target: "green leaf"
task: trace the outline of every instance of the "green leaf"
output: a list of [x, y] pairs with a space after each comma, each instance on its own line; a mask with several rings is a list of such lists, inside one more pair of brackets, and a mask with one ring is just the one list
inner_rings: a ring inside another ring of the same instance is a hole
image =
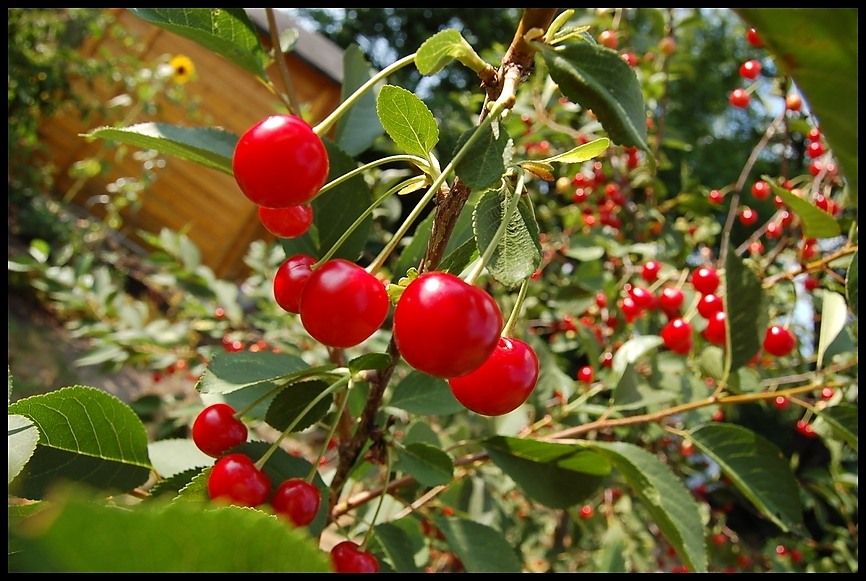
[[220, 171], [229, 175], [233, 175], [232, 163], [233, 151], [240, 136], [222, 129], [199, 127], [195, 128], [185, 127], [159, 122], [146, 122], [127, 127], [102, 127], [94, 129], [83, 135], [87, 140], [104, 139], [145, 149], [152, 149], [164, 154], [191, 161], [212, 169]]
[[[858, 407], [847, 404], [841, 404], [829, 407], [817, 411], [818, 419], [813, 426], [816, 432], [827, 437], [833, 436], [845, 442], [851, 446], [855, 453], [858, 452], [859, 424], [858, 418], [859, 414]], [[824, 431], [825, 423], [830, 429]]]
[[465, 409], [454, 397], [446, 381], [418, 371], [412, 370], [394, 389], [393, 394], [387, 405], [415, 414], [424, 415], [449, 415]]
[[551, 78], [557, 83], [561, 92], [570, 100], [592, 110], [613, 142], [625, 146], [635, 146], [648, 152], [645, 105], [640, 85], [635, 72], [621, 57], [618, 52], [594, 43], [578, 42], [559, 47], [543, 47], [542, 55], [550, 71]]
[[587, 446], [608, 458], [625, 478], [652, 517], [668, 542], [677, 552], [692, 572], [706, 572], [708, 565], [707, 550], [699, 507], [688, 489], [658, 457], [640, 447], [624, 442], [595, 442], [587, 442]]
[[347, 365], [348, 369], [354, 374], [364, 370], [380, 370], [385, 369], [390, 365], [392, 360], [391, 356], [386, 353], [366, 353], [351, 360]]
[[514, 546], [498, 531], [486, 525], [473, 521], [455, 517], [443, 518], [435, 518], [435, 524], [444, 534], [449, 548], [453, 551], [464, 565], [466, 572], [471, 573], [496, 572], [517, 573], [521, 572], [522, 565]]
[[[504, 153], [511, 142], [504, 128], [500, 127], [498, 132], [494, 133], [491, 127], [487, 126], [480, 130], [482, 132], [478, 139], [471, 145], [468, 152], [457, 165], [455, 169], [457, 175], [467, 186], [476, 191], [481, 191], [488, 188], [497, 187], [505, 171]], [[473, 128], [462, 134], [455, 149], [455, 155], [469, 139], [478, 128]]]
[[858, 258], [858, 252], [854, 252], [846, 277], [845, 290], [847, 300], [849, 308], [854, 315], [854, 316], [858, 316]]
[[690, 437], [698, 448], [717, 463], [738, 489], [760, 512], [784, 531], [800, 531], [803, 525], [799, 486], [792, 473], [789, 463], [775, 445], [764, 437], [738, 425], [717, 423], [701, 425], [690, 431]]
[[271, 60], [261, 44], [258, 31], [242, 8], [215, 8], [211, 9], [191, 8], [130, 8], [133, 14], [166, 30], [193, 41], [253, 74], [266, 83], [268, 79], [265, 69]]
[[730, 371], [734, 371], [748, 363], [761, 348], [762, 341], [768, 318], [764, 295], [760, 280], [755, 274], [737, 254], [732, 247], [727, 254], [723, 278], [726, 291], [725, 304], [727, 315], [727, 329], [731, 354], [731, 366]]
[[[372, 204], [372, 197], [369, 187], [361, 174], [356, 176], [317, 196], [312, 202], [314, 213], [314, 223], [318, 236], [318, 258], [330, 250], [355, 222]], [[370, 238], [373, 225], [373, 216], [367, 216], [333, 254], [333, 258], [344, 258], [354, 262], [361, 256]], [[324, 139], [329, 158], [329, 182], [357, 168], [357, 163], [330, 140]]]
[[825, 290], [822, 296], [822, 308], [821, 321], [817, 351], [817, 365], [819, 370], [823, 365], [825, 353], [844, 327], [847, 319], [847, 309], [844, 298], [841, 294], [827, 290]]
[[456, 29], [446, 29], [435, 34], [422, 43], [415, 55], [415, 65], [419, 72], [424, 76], [434, 75], [442, 71], [452, 60], [456, 59], [475, 70], [473, 64], [483, 62], [471, 46]]
[[495, 436], [486, 439], [482, 442], [494, 463], [506, 473], [528, 497], [546, 506], [554, 508], [567, 508], [585, 500], [594, 493], [601, 484], [602, 478], [610, 472], [610, 463], [601, 455], [582, 445], [545, 442], [501, 436]]
[[148, 444], [148, 452], [154, 469], [161, 478], [168, 478], [192, 469], [199, 469], [213, 465], [214, 459], [201, 451], [192, 439], [186, 438], [173, 438], [154, 441]]
[[[382, 135], [384, 130], [376, 115], [376, 97], [374, 91], [366, 91], [340, 118], [336, 127], [335, 138], [337, 145], [350, 156], [354, 157], [368, 149], [378, 137]], [[343, 80], [341, 101], [345, 101], [349, 97], [359, 88], [371, 79], [373, 72], [363, 52], [357, 45], [353, 44], [346, 49], [343, 54]]]
[[600, 548], [595, 555], [595, 566], [593, 571], [597, 573], [624, 573], [628, 572], [627, 565], [626, 554], [626, 534], [619, 520], [615, 519], [609, 519], [600, 544]]
[[623, 344], [616, 352], [612, 363], [613, 377], [619, 377], [624, 373], [627, 366], [633, 365], [639, 361], [644, 355], [654, 350], [663, 343], [661, 337], [657, 336], [643, 336], [630, 339]]
[[414, 517], [409, 517], [389, 522], [376, 524], [373, 529], [375, 541], [386, 555], [393, 567], [394, 571], [403, 573], [422, 572], [421, 568], [417, 565], [414, 558], [415, 554], [426, 548], [426, 542]]
[[423, 486], [431, 487], [450, 483], [453, 479], [453, 462], [449, 455], [440, 449], [424, 443], [416, 442], [411, 443], [400, 449], [394, 464], [394, 469], [412, 476]]
[[300, 358], [287, 353], [259, 352], [242, 351], [236, 352], [219, 353], [212, 358], [198, 385], [198, 390], [203, 394], [225, 394], [245, 387], [278, 380], [299, 372], [309, 370], [309, 365]]
[[569, 151], [538, 161], [542, 163], [550, 163], [555, 162], [571, 164], [576, 163], [581, 163], [602, 155], [610, 145], [610, 140], [606, 138], [600, 138], [578, 146]]
[[393, 85], [384, 85], [380, 91], [377, 99], [376, 108], [379, 119], [385, 130], [398, 147], [404, 152], [427, 159], [430, 153], [439, 140], [439, 128], [432, 113], [422, 100], [410, 91]]
[[39, 433], [34, 423], [28, 418], [22, 415], [10, 414], [8, 418], [8, 477], [7, 484], [12, 482], [31, 458], [36, 449], [39, 438]]
[[[514, 289], [537, 270], [541, 262], [542, 249], [539, 240], [539, 228], [531, 207], [523, 196], [518, 202], [517, 211], [512, 213], [504, 234], [500, 239], [486, 267], [492, 277], [508, 289]], [[505, 214], [511, 197], [517, 195], [507, 187], [500, 191], [488, 191], [483, 194], [474, 209], [474, 230], [479, 252], [483, 254], [492, 242], [495, 234], [505, 218]]]
[[[332, 395], [324, 396], [313, 404], [329, 386], [326, 382], [318, 380], [296, 382], [286, 387], [275, 396], [269, 406], [264, 420], [277, 431], [285, 432], [293, 425], [289, 432], [300, 432], [313, 425], [327, 414], [333, 399]], [[312, 403], [312, 408], [301, 416], [305, 408]]]
[[828, 213], [790, 191], [775, 184], [773, 178], [765, 175], [761, 178], [771, 186], [772, 192], [783, 200], [793, 213], [800, 218], [803, 228], [804, 237], [827, 238], [832, 238], [840, 235], [840, 227], [836, 220]]
[[35, 499], [42, 498], [51, 485], [61, 481], [81, 482], [101, 489], [125, 492], [143, 484], [148, 478], [151, 468], [147, 446], [147, 433], [140, 419], [129, 406], [111, 394], [93, 387], [73, 386], [17, 401], [9, 406], [9, 413], [24, 416], [31, 420], [39, 430], [39, 441], [36, 449], [25, 468], [9, 487], [19, 496]]
[[815, 116], [847, 182], [848, 200], [855, 205], [858, 199], [858, 155], [859, 147], [858, 100], [850, 97], [859, 93], [859, 50], [858, 8], [806, 8], [781, 12], [773, 8], [740, 8], [733, 10], [758, 32], [767, 50], [772, 54], [781, 71], [792, 78], [808, 103], [810, 112]]
[[[204, 573], [297, 572], [331, 572], [328, 555], [319, 548], [318, 543], [305, 528], [296, 528], [260, 510], [232, 506], [204, 509], [194, 504], [154, 502], [122, 507], [104, 506], [78, 496], [56, 501], [49, 510], [21, 523], [10, 535], [16, 536], [23, 549], [9, 560], [9, 571], [107, 573], [200, 572]], [[84, 525], [88, 534], [81, 534]]]

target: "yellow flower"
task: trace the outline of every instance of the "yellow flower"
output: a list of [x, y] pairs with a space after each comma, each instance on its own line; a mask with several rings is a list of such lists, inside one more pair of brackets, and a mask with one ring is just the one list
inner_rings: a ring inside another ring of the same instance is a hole
[[171, 59], [169, 63], [174, 72], [173, 79], [177, 84], [183, 84], [189, 81], [193, 76], [195, 72], [195, 68], [191, 59], [184, 55], [176, 55]]

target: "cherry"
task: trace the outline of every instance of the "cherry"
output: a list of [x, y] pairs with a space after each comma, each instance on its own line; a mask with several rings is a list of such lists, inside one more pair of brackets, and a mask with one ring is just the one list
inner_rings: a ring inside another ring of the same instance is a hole
[[721, 191], [717, 189], [712, 189], [708, 194], [708, 200], [712, 203], [717, 204], [721, 204], [724, 199], [724, 195]]
[[739, 108], [746, 108], [749, 104], [751, 99], [750, 95], [746, 90], [741, 88], [737, 88], [729, 94], [729, 101], [732, 106]]
[[420, 275], [407, 285], [395, 307], [393, 325], [394, 340], [402, 356], [409, 365], [420, 371], [445, 379], [461, 376], [477, 369], [491, 356], [499, 343], [503, 317], [496, 301], [485, 291], [449, 273], [432, 271]]
[[629, 295], [641, 311], [654, 309], [656, 304], [655, 296], [646, 288], [638, 286], [634, 286], [628, 291]]
[[273, 208], [301, 205], [310, 202], [324, 184], [329, 172], [329, 161], [326, 149], [322, 141], [309, 124], [299, 117], [292, 115], [273, 115], [252, 126], [239, 138], [233, 154], [232, 165], [234, 176], [241, 190], [247, 198], [257, 205]]
[[363, 550], [354, 542], [346, 540], [339, 543], [332, 548], [330, 554], [331, 561], [336, 572], [343, 573], [375, 573], [379, 571], [379, 565], [378, 560], [373, 554]]
[[207, 455], [217, 458], [230, 449], [247, 441], [248, 431], [247, 426], [235, 416], [235, 410], [229, 405], [225, 403], [215, 403], [202, 410], [195, 419], [192, 428], [192, 438], [197, 447]]
[[749, 28], [746, 37], [748, 42], [754, 47], [759, 48], [763, 46], [763, 42], [755, 29], [756, 28]]
[[659, 42], [659, 47], [663, 54], [670, 56], [676, 51], [676, 40], [671, 36], [664, 36]]
[[739, 219], [741, 223], [745, 226], [751, 226], [755, 224], [758, 219], [758, 213], [753, 209], [744, 205], [740, 210], [739, 215]]
[[793, 351], [796, 345], [796, 336], [788, 329], [778, 325], [774, 325], [769, 327], [766, 331], [763, 343], [764, 350], [773, 355], [779, 357], [787, 355]]
[[207, 486], [209, 497], [213, 500], [227, 501], [232, 504], [251, 507], [259, 506], [266, 502], [271, 492], [271, 485], [269, 477], [262, 471], [258, 469], [249, 457], [241, 453], [232, 453], [219, 458], [215, 463], [208, 477]]
[[615, 31], [607, 29], [603, 31], [599, 34], [597, 39], [599, 43], [612, 49], [618, 49], [618, 39]]
[[706, 319], [710, 318], [716, 313], [723, 310], [724, 306], [722, 298], [712, 293], [710, 293], [702, 296], [698, 303], [697, 308], [700, 315]]
[[742, 63], [739, 69], [739, 73], [744, 79], [753, 80], [760, 74], [762, 67], [759, 61], [752, 59]]
[[643, 266], [641, 272], [641, 278], [649, 284], [651, 284], [657, 280], [662, 266], [660, 262], [653, 260], [649, 260]]
[[299, 313], [304, 327], [313, 338], [325, 345], [338, 348], [348, 348], [359, 344], [371, 336], [383, 323], [388, 313], [390, 302], [386, 289], [380, 280], [360, 266], [345, 259], [333, 259], [324, 263], [312, 273], [301, 291]]
[[588, 519], [592, 517], [595, 513], [595, 508], [591, 505], [583, 505], [580, 510], [580, 517], [583, 519]]
[[811, 159], [819, 158], [823, 154], [825, 150], [823, 144], [819, 141], [812, 141], [807, 145], [806, 152], [807, 156]]
[[300, 299], [302, 291], [312, 273], [311, 267], [316, 263], [316, 259], [311, 255], [297, 254], [285, 260], [276, 271], [273, 282], [273, 288], [275, 300], [281, 308], [288, 312], [296, 314], [300, 313]]
[[700, 267], [692, 272], [690, 279], [692, 284], [695, 289], [702, 294], [710, 294], [715, 292], [718, 288], [720, 284], [720, 278], [716, 270], [710, 267]]
[[684, 294], [680, 288], [669, 286], [665, 286], [660, 292], [658, 300], [659, 304], [663, 311], [667, 314], [677, 313], [681, 307], [684, 301]]
[[515, 338], [501, 337], [496, 348], [489, 358], [478, 368], [467, 374], [449, 379], [448, 383], [454, 397], [466, 408], [481, 415], [494, 416], [506, 414], [514, 410], [526, 401], [536, 385], [539, 372], [539, 363], [536, 353], [527, 343]]
[[275, 491], [270, 503], [276, 513], [285, 517], [298, 527], [305, 526], [311, 523], [318, 513], [321, 501], [321, 494], [318, 488], [314, 485], [301, 478], [290, 478], [281, 483]]
[[684, 319], [680, 318], [676, 318], [669, 321], [662, 329], [660, 335], [666, 347], [672, 351], [679, 354], [687, 354], [691, 349], [693, 344], [692, 331], [692, 327], [690, 323]]
[[752, 185], [751, 191], [754, 198], [758, 200], [764, 200], [768, 199], [771, 194], [771, 185], [761, 179]]
[[707, 327], [704, 330], [704, 337], [711, 343], [718, 345], [726, 345], [726, 340], [727, 328], [726, 313], [723, 311], [719, 311], [712, 316], [708, 321]]
[[313, 220], [313, 207], [307, 203], [299, 205], [276, 208], [258, 207], [258, 214], [261, 222], [268, 231], [276, 236], [284, 238], [296, 238], [307, 232], [312, 224]]
[[586, 384], [591, 384], [594, 379], [594, 370], [591, 366], [587, 365], [580, 368], [577, 373], [577, 379], [582, 382]]
[[802, 107], [802, 100], [801, 96], [797, 93], [790, 93], [786, 96], [785, 101], [786, 109], [794, 112], [799, 111]]

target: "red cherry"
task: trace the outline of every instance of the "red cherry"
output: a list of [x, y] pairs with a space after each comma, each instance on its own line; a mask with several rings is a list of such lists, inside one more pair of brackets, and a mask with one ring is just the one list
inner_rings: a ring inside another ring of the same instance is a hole
[[311, 267], [316, 263], [316, 259], [310, 255], [301, 254], [290, 257], [284, 261], [275, 273], [273, 284], [274, 297], [279, 306], [287, 312], [298, 314], [300, 310], [300, 299], [302, 291], [312, 273]]
[[697, 309], [700, 315], [706, 319], [710, 318], [716, 313], [723, 310], [724, 306], [722, 298], [712, 293], [710, 293], [702, 296], [698, 303]]
[[748, 42], [754, 47], [759, 48], [763, 46], [763, 42], [757, 32], [754, 28], [749, 28], [746, 37]]
[[271, 492], [271, 484], [267, 475], [256, 467], [252, 460], [243, 453], [232, 453], [218, 459], [212, 469], [208, 477], [207, 486], [209, 496], [212, 500], [227, 501], [232, 504], [251, 507], [259, 506], [266, 502]]
[[322, 141], [309, 124], [299, 117], [292, 115], [273, 115], [259, 122], [242, 134], [237, 143], [233, 155], [232, 166], [235, 179], [244, 195], [258, 206], [273, 207], [296, 206], [310, 202], [325, 183], [329, 170], [329, 161], [326, 149]]
[[717, 189], [712, 189], [708, 194], [708, 199], [711, 203], [715, 204], [719, 204], [723, 203], [724, 195], [721, 191]]
[[611, 30], [604, 30], [599, 34], [597, 39], [599, 43], [612, 49], [618, 49], [618, 39], [615, 31]]
[[753, 195], [755, 199], [760, 200], [764, 200], [768, 199], [771, 194], [771, 185], [761, 179], [753, 184], [751, 190]]
[[672, 54], [676, 51], [676, 41], [673, 37], [669, 36], [664, 36], [659, 42], [659, 47], [663, 54], [668, 55], [668, 56]]
[[660, 292], [658, 300], [661, 307], [666, 313], [675, 313], [679, 311], [684, 301], [684, 294], [682, 290], [676, 287], [666, 286]]
[[539, 372], [539, 363], [536, 353], [528, 344], [518, 339], [501, 337], [496, 348], [489, 358], [478, 368], [467, 374], [449, 379], [448, 383], [454, 397], [469, 410], [482, 415], [495, 416], [510, 413], [526, 401], [536, 385]]
[[797, 93], [790, 93], [786, 96], [785, 101], [786, 109], [793, 112], [799, 111], [802, 107], [802, 100], [801, 96]]
[[241, 420], [235, 417], [235, 411], [230, 405], [223, 403], [215, 403], [202, 410], [195, 419], [192, 428], [192, 438], [197, 447], [206, 454], [215, 458], [232, 448], [246, 442], [248, 434], [248, 428]]
[[739, 69], [739, 73], [744, 79], [753, 80], [760, 74], [762, 67], [760, 62], [754, 59], [750, 59], [742, 64]]
[[662, 329], [660, 335], [666, 347], [672, 351], [679, 354], [687, 354], [691, 349], [693, 344], [692, 331], [692, 327], [690, 323], [684, 319], [680, 318], [676, 318], [669, 321]]
[[750, 95], [746, 90], [741, 88], [737, 88], [729, 94], [729, 101], [732, 106], [739, 108], [746, 108], [749, 104], [751, 99]]
[[345, 259], [333, 259], [316, 268], [302, 289], [299, 312], [303, 326], [313, 338], [325, 345], [338, 348], [347, 348], [360, 344], [372, 335], [383, 323], [388, 313], [390, 302], [386, 289], [380, 280], [360, 266]]
[[583, 519], [589, 519], [594, 515], [595, 511], [594, 507], [590, 505], [583, 505], [580, 510], [580, 517]]
[[711, 343], [718, 345], [725, 345], [726, 343], [727, 328], [726, 313], [723, 311], [719, 311], [712, 316], [708, 321], [707, 327], [704, 330], [704, 338]]
[[578, 371], [577, 375], [577, 379], [583, 383], [587, 384], [591, 384], [594, 379], [594, 370], [591, 366], [587, 365], [581, 367]]
[[314, 485], [301, 478], [290, 478], [281, 483], [275, 491], [270, 503], [276, 514], [284, 516], [296, 526], [301, 527], [310, 524], [315, 518], [319, 510], [321, 499], [321, 494], [318, 488]]
[[741, 223], [745, 226], [752, 226], [757, 222], [758, 218], [758, 213], [750, 207], [744, 206], [740, 209], [739, 215], [739, 219]]
[[655, 309], [656, 300], [653, 294], [646, 288], [638, 286], [633, 286], [629, 291], [629, 295], [641, 311]]
[[809, 158], [814, 159], [819, 157], [823, 154], [825, 150], [823, 144], [819, 141], [813, 141], [808, 144], [806, 149], [806, 153]]
[[789, 399], [785, 396], [779, 395], [781, 396], [776, 396], [774, 400], [774, 404], [776, 408], [782, 410], [787, 408], [789, 404]]
[[486, 292], [449, 273], [434, 271], [425, 273], [412, 280], [404, 290], [395, 308], [393, 320], [393, 334], [396, 345], [405, 361], [417, 370], [445, 379], [461, 376], [477, 369], [491, 356], [499, 343], [503, 322], [503, 317], [496, 301]]
[[649, 260], [642, 266], [641, 277], [649, 284], [651, 284], [657, 280], [662, 266], [660, 262], [653, 260]]
[[694, 288], [702, 294], [712, 294], [717, 290], [720, 284], [720, 278], [716, 270], [710, 267], [701, 267], [692, 272], [690, 279]]
[[379, 571], [379, 566], [378, 559], [371, 553], [361, 550], [357, 544], [351, 541], [346, 540], [339, 543], [331, 549], [330, 556], [332, 564], [336, 572], [341, 573], [375, 573]]
[[766, 330], [763, 345], [764, 350], [773, 355], [779, 357], [787, 355], [793, 351], [796, 345], [796, 337], [789, 329], [778, 325], [773, 325]]
[[276, 236], [289, 239], [299, 237], [308, 231], [313, 222], [313, 207], [307, 203], [301, 205], [276, 208], [258, 207], [258, 214], [261, 222], [266, 229]]

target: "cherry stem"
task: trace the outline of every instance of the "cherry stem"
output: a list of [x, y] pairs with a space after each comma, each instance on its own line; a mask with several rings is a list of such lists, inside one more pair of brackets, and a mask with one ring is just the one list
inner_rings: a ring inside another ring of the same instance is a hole
[[[480, 259], [469, 273], [465, 280], [469, 284], [474, 284], [480, 276], [483, 270], [489, 262], [497, 248], [509, 225], [511, 218], [519, 203], [524, 188], [525, 180], [525, 174], [520, 173], [514, 192], [508, 200], [508, 204], [504, 212], [502, 220]], [[509, 190], [506, 186], [506, 192]]]
[[426, 173], [427, 173], [430, 166], [429, 160], [413, 155], [407, 154], [399, 154], [382, 158], [368, 163], [358, 167], [325, 184], [317, 193], [316, 197], [343, 183], [356, 176], [361, 175], [368, 170], [378, 166], [397, 161], [408, 161], [413, 163]]
[[302, 418], [304, 418], [311, 409], [327, 396], [333, 394], [349, 382], [352, 376], [351, 373], [347, 373], [316, 396], [295, 418], [274, 441], [268, 450], [255, 464], [256, 468], [261, 470], [264, 465], [267, 461], [279, 447], [281, 443], [292, 431]]
[[360, 99], [362, 95], [393, 73], [406, 66], [414, 63], [416, 53], [412, 53], [388, 66], [372, 77], [362, 85], [335, 109], [332, 113], [313, 128], [313, 131], [319, 136], [327, 134], [340, 118], [344, 114]]
[[325, 377], [329, 374], [336, 374], [340, 372], [331, 373], [338, 368], [334, 365], [325, 365], [311, 368], [301, 371], [283, 376], [275, 380], [276, 386], [262, 395], [234, 414], [236, 418], [240, 419], [262, 402], [266, 400], [280, 391], [288, 384], [297, 382], [302, 380], [319, 376]]
[[521, 283], [515, 303], [508, 320], [504, 326], [500, 336], [504, 337], [511, 337], [517, 321], [520, 317], [523, 303], [527, 293], [530, 277], [528, 277]]
[[[307, 483], [312, 483], [314, 477], [318, 471], [318, 467], [325, 455], [339, 423], [339, 419], [342, 415], [348, 402], [349, 397], [344, 397], [340, 403], [339, 407], [334, 415], [334, 421], [330, 427], [320, 451], [306, 478]], [[349, 375], [348, 390], [351, 390], [353, 383], [353, 379]]]
[[351, 235], [372, 213], [387, 198], [409, 185], [416, 182], [425, 180], [424, 176], [414, 176], [414, 177], [404, 181], [391, 188], [384, 194], [366, 209], [340, 237], [333, 245], [320, 259], [317, 263], [310, 267], [314, 270], [330, 259], [336, 252], [339, 248]]
[[501, 112], [505, 109], [505, 105], [498, 102], [491, 108], [491, 114], [482, 120], [460, 149], [433, 182], [424, 195], [419, 201], [379, 254], [366, 269], [373, 274], [379, 270], [426, 206], [433, 198], [448, 177], [456, 167], [468, 154], [472, 145], [480, 138], [484, 129], [491, 125]]

